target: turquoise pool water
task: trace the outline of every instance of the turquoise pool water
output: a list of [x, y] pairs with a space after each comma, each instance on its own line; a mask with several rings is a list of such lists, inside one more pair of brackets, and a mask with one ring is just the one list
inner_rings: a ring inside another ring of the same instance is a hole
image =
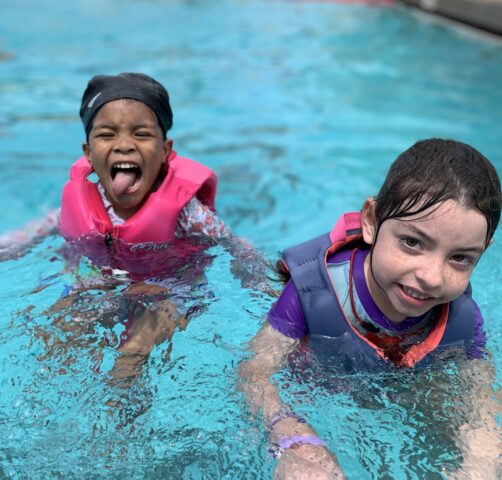
[[[388, 167], [397, 154], [418, 139], [435, 136], [455, 138], [473, 144], [502, 171], [500, 119], [502, 115], [502, 41], [399, 8], [380, 8], [323, 2], [239, 1], [84, 0], [76, 2], [5, 0], [0, 17], [0, 162], [2, 170], [0, 233], [14, 229], [56, 207], [72, 161], [79, 155], [83, 134], [77, 114], [82, 91], [92, 74], [142, 70], [163, 82], [170, 92], [174, 114], [173, 138], [178, 152], [212, 166], [220, 177], [218, 212], [238, 234], [250, 240], [270, 259], [285, 247], [328, 230], [341, 212], [359, 208], [366, 195], [375, 194]], [[193, 303], [196, 308], [188, 327], [154, 349], [135, 384], [127, 389], [109, 383], [107, 375], [117, 355], [114, 347], [103, 343], [110, 329], [96, 322], [76, 333], [63, 330], [50, 308], [72, 280], [58, 252], [62, 240], [52, 236], [19, 259], [0, 262], [0, 386], [0, 478], [225, 478], [270, 478], [275, 463], [259, 420], [252, 419], [237, 387], [236, 367], [247, 355], [247, 343], [258, 330], [272, 299], [241, 288], [230, 272], [230, 256], [220, 246], [210, 249], [214, 258]], [[342, 377], [308, 367], [300, 376], [294, 364], [278, 375], [285, 395], [327, 441], [350, 479], [438, 479], [461, 460], [452, 433], [461, 422], [463, 385], [450, 364], [436, 371]], [[500, 232], [473, 276], [474, 294], [485, 315], [493, 364], [502, 368], [501, 313], [498, 302], [501, 297], [502, 238]], [[99, 319], [108, 305], [97, 290], [82, 298], [82, 308]], [[430, 387], [444, 382], [441, 394], [429, 396]], [[108, 295], [120, 299], [120, 287]]]

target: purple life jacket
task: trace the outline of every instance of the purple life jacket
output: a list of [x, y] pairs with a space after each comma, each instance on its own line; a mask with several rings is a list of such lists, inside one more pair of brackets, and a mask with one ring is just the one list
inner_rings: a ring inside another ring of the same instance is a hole
[[[327, 270], [327, 256], [344, 248], [353, 248], [356, 243], [362, 241], [360, 226], [360, 217], [358, 213], [344, 214], [332, 231], [296, 246], [286, 249], [283, 253], [283, 261], [289, 270], [307, 322], [310, 340], [316, 339], [323, 343], [323, 338], [336, 339], [338, 353], [345, 353], [350, 357], [378, 363], [388, 359], [383, 351], [360, 335], [351, 325], [342, 309]], [[437, 326], [421, 344], [412, 346], [398, 366], [412, 367], [433, 352], [438, 353], [446, 348], [459, 347], [466, 350], [471, 345], [474, 333], [475, 309], [471, 294], [470, 283], [464, 293], [452, 302], [439, 307], [441, 311]]]

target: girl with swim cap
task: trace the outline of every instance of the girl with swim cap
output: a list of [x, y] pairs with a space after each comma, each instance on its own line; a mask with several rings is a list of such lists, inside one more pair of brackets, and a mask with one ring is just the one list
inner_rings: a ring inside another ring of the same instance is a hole
[[[192, 287], [198, 284], [211, 257], [203, 253], [210, 245], [221, 244], [233, 256], [232, 265], [237, 262], [245, 266], [233, 269], [245, 287], [267, 290], [264, 262], [252, 246], [233, 234], [215, 212], [217, 178], [212, 170], [190, 159], [179, 156], [173, 149], [173, 141], [166, 136], [173, 123], [173, 116], [167, 91], [158, 81], [142, 73], [124, 73], [117, 75], [97, 75], [89, 81], [82, 98], [80, 113], [86, 136], [83, 146], [84, 156], [75, 162], [63, 191], [61, 212], [51, 213], [43, 222], [34, 222], [23, 231], [8, 235], [0, 245], [0, 256], [6, 258], [22, 253], [24, 248], [58, 229], [72, 248], [70, 257], [84, 255], [106, 275], [67, 286], [61, 298], [51, 309], [51, 313], [64, 312], [60, 326], [67, 328], [66, 318], [81, 318], [78, 303], [89, 288], [107, 291], [113, 281], [133, 280], [132, 284], [117, 297], [116, 293], [107, 294], [109, 306], [117, 305], [118, 312], [106, 312], [108, 317], [125, 318], [126, 329], [118, 346], [119, 350], [144, 360], [154, 345], [169, 339], [176, 327], [185, 328], [187, 304], [192, 300]], [[135, 364], [126, 368], [125, 376], [138, 370]], [[96, 183], [89, 178], [93, 173], [98, 177]], [[171, 299], [176, 299], [176, 306], [172, 305]]]
[[[97, 75], [89, 81], [82, 98], [80, 114], [87, 138], [83, 146], [84, 155], [71, 168], [69, 180], [64, 188], [61, 212], [52, 212], [44, 221], [34, 221], [23, 230], [0, 237], [0, 259], [21, 255], [24, 249], [59, 228], [63, 236], [75, 247], [75, 251], [88, 257], [95, 265], [126, 274], [134, 280], [143, 280], [154, 277], [161, 277], [186, 266], [182, 262], [215, 243], [221, 243], [236, 260], [247, 264], [247, 268], [238, 269], [246, 286], [257, 286], [260, 282], [255, 275], [244, 276], [249, 269], [255, 274], [261, 269], [256, 250], [249, 244], [233, 234], [216, 213], [215, 206], [217, 179], [212, 170], [190, 159], [179, 156], [173, 149], [173, 141], [166, 135], [174, 123], [167, 90], [158, 82], [142, 73], [123, 73], [118, 75]], [[91, 173], [99, 177], [96, 183], [90, 180]]]
[[[193, 237], [204, 237], [212, 242], [231, 238], [232, 234], [215, 212], [216, 176], [210, 169], [194, 161], [177, 155], [173, 148], [173, 141], [166, 136], [172, 125], [172, 113], [166, 89], [153, 78], [137, 73], [124, 73], [114, 76], [97, 75], [91, 79], [83, 95], [80, 113], [86, 134], [86, 141], [83, 145], [84, 156], [74, 164], [63, 194], [60, 226], [61, 234], [96, 264], [126, 271], [134, 279], [142, 279], [160, 275], [172, 268], [172, 259], [191, 252], [194, 247], [178, 240]], [[95, 185], [86, 178], [93, 172], [99, 177]]]

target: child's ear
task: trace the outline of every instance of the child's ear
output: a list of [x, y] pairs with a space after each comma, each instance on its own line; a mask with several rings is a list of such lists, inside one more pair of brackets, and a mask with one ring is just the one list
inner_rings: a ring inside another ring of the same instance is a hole
[[171, 139], [167, 138], [164, 142], [163, 147], [163, 158], [167, 158], [168, 156], [171, 152], [173, 148], [173, 142]]
[[366, 199], [361, 212], [361, 220], [362, 234], [364, 242], [369, 245], [373, 244], [377, 230], [377, 225], [375, 212], [376, 202], [374, 198], [370, 197]]
[[82, 149], [85, 157], [87, 158], [89, 162], [91, 162], [90, 155], [90, 148], [88, 143], [83, 143], [82, 145]]

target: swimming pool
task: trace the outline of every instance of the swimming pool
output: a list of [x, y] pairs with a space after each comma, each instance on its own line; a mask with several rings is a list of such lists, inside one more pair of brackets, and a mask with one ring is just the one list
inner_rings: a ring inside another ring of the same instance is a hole
[[[170, 92], [174, 113], [173, 137], [178, 152], [212, 166], [220, 177], [218, 212], [239, 235], [249, 239], [271, 259], [284, 247], [327, 230], [342, 211], [359, 208], [365, 196], [375, 193], [394, 156], [418, 139], [434, 136], [451, 137], [470, 143], [491, 159], [501, 173], [502, 115], [502, 41], [439, 22], [403, 8], [381, 8], [321, 2], [239, 1], [84, 0], [66, 4], [50, 1], [6, 0], [0, 16], [0, 147], [2, 172], [0, 233], [11, 230], [57, 206], [69, 166], [79, 153], [83, 135], [77, 113], [81, 93], [92, 74], [143, 71], [161, 80]], [[106, 380], [116, 355], [114, 347], [101, 344], [108, 330], [97, 323], [73, 336], [55, 326], [56, 315], [47, 311], [72, 279], [57, 251], [62, 242], [53, 236], [18, 260], [1, 262], [0, 396], [0, 478], [269, 478], [275, 464], [259, 421], [252, 419], [237, 386], [236, 366], [248, 355], [246, 344], [256, 333], [272, 300], [242, 288], [230, 273], [230, 256], [218, 246], [210, 250], [214, 258], [194, 303], [198, 310], [185, 330], [175, 332], [171, 343], [155, 347], [136, 384], [124, 390]], [[448, 432], [458, 424], [462, 404], [445, 408], [446, 400], [461, 399], [466, 387], [455, 380], [453, 365], [437, 372], [335, 377], [331, 373], [307, 368], [301, 380], [294, 365], [280, 374], [284, 395], [295, 402], [295, 409], [310, 420], [337, 455], [348, 478], [442, 478], [441, 468], [454, 469], [460, 455]], [[493, 364], [502, 367], [501, 316], [498, 300], [501, 296], [502, 237], [500, 231], [473, 278], [475, 297], [485, 313]], [[101, 294], [93, 291], [82, 307], [99, 309]], [[428, 397], [429, 386], [446, 381], [445, 391]], [[434, 418], [426, 413], [443, 406], [446, 411]]]

